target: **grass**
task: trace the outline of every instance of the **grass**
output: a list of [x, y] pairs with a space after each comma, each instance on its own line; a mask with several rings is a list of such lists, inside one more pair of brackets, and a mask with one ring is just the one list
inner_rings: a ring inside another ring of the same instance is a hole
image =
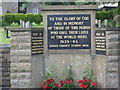
[[[20, 28], [20, 25], [15, 23], [11, 23], [13, 24], [2, 27], [0, 27], [0, 45], [1, 43], [5, 44], [9, 44], [10, 42], [10, 38], [6, 38], [5, 35], [6, 37], [4, 30], [4, 27], [10, 27], [15, 28]], [[34, 23], [32, 23], [32, 27], [34, 28], [38, 28], [43, 27], [43, 23], [42, 21], [39, 25]], [[10, 34], [10, 33], [9, 32], [9, 34]]]
[[[16, 23], [12, 23], [11, 25], [3, 26], [6, 27], [10, 27], [17, 28], [22, 27], [20, 25]], [[32, 27], [34, 27], [38, 28], [43, 27], [43, 22], [42, 22], [39, 24], [32, 23]]]
[[0, 28], [0, 45], [1, 43], [6, 44], [4, 43], [9, 44], [10, 42], [10, 38], [6, 38], [5, 35], [4, 29], [2, 28]]

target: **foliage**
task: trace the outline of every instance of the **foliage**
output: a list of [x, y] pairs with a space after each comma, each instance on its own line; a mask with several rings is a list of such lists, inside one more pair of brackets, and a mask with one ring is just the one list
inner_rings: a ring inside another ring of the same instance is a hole
[[93, 81], [94, 77], [93, 70], [91, 70], [87, 68], [86, 69], [84, 72], [85, 78], [84, 76], [82, 80], [78, 80], [79, 86], [81, 88], [92, 88], [96, 86], [96, 83]]
[[99, 11], [97, 12], [96, 13], [96, 19], [104, 20], [105, 19], [113, 19], [112, 15], [113, 17], [113, 12], [111, 11]]
[[26, 21], [26, 17], [25, 14], [21, 13], [17, 13], [13, 14], [15, 18], [14, 21], [14, 23], [16, 23], [20, 24], [20, 20]]
[[[68, 70], [67, 68], [65, 73], [66, 75], [66, 79], [61, 79], [60, 82], [59, 80], [57, 84], [55, 80], [56, 79], [54, 79], [52, 74], [50, 72], [46, 75], [44, 79], [45, 79], [43, 83], [42, 82], [42, 87], [45, 88], [75, 88], [76, 87], [74, 83], [73, 77], [73, 73], [71, 65]], [[96, 86], [96, 84], [93, 80], [94, 77], [93, 72], [92, 70], [86, 69], [86, 71], [84, 71], [85, 76], [82, 80], [78, 80], [79, 86], [81, 88], [92, 88]]]
[[96, 86], [96, 83], [91, 80], [93, 79], [87, 79], [85, 76], [82, 80], [78, 80], [78, 83], [80, 83], [79, 86], [81, 88], [92, 88]]
[[26, 13], [28, 14], [18, 13], [13, 14], [11, 13], [5, 13], [7, 14], [3, 14], [2, 16], [3, 18], [2, 19], [3, 23], [2, 21], [2, 26], [9, 24], [7, 25], [9, 25], [13, 23], [13, 22], [16, 23], [20, 24], [20, 20], [22, 20], [26, 22], [26, 21], [30, 21], [31, 23], [35, 22], [36, 24], [40, 24], [42, 21], [42, 15], [40, 14], [34, 14]]
[[40, 24], [43, 20], [43, 18], [41, 14], [34, 14], [34, 21], [36, 24]]
[[118, 8], [117, 6], [118, 10], [118, 14], [120, 14], [120, 0], [118, 3]]
[[34, 22], [34, 14], [28, 13], [25, 14], [26, 20], [24, 21], [30, 21], [30, 23]]
[[45, 5], [76, 5], [76, 3], [74, 2], [45, 2]]
[[3, 18], [8, 25], [9, 25], [14, 22], [14, 15], [10, 13], [5, 13], [7, 14], [4, 14]]

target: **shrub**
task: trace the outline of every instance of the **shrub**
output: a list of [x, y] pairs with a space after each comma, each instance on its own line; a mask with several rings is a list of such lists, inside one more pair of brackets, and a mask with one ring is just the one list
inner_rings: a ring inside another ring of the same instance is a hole
[[26, 15], [25, 13], [26, 20], [24, 21], [30, 21], [31, 23], [34, 22], [34, 14], [28, 13]]
[[102, 20], [106, 19], [106, 13], [105, 12], [107, 11], [98, 11], [96, 14], [96, 18]]
[[39, 24], [43, 21], [42, 16], [41, 14], [34, 14], [34, 22], [37, 24]]
[[14, 13], [15, 20], [14, 18], [14, 22], [20, 24], [20, 20], [26, 21], [26, 17], [25, 14], [21, 13], [16, 13], [15, 15]]
[[5, 24], [9, 24], [9, 25], [14, 22], [15, 23], [16, 23], [20, 24], [20, 20], [22, 20], [26, 22], [26, 21], [30, 21], [31, 23], [35, 22], [36, 24], [40, 24], [42, 21], [42, 15], [40, 14], [36, 14], [26, 13], [28, 14], [18, 13], [13, 14], [11, 13], [5, 13], [7, 14], [3, 14], [3, 19], [5, 23], [3, 24], [7, 23]]
[[5, 13], [7, 14], [4, 14], [3, 18], [8, 25], [9, 23], [9, 25], [14, 22], [14, 18], [15, 19], [13, 14], [9, 13]]

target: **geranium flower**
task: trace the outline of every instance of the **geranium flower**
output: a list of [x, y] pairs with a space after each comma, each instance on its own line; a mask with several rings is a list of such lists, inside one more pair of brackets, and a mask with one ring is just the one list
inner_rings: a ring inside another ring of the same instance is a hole
[[42, 83], [42, 86], [45, 86], [45, 83]]
[[83, 80], [78, 80], [78, 83], [81, 83], [82, 81]]
[[84, 88], [87, 88], [89, 86], [87, 85], [83, 85]]
[[49, 85], [47, 88], [51, 88]]
[[67, 82], [68, 84], [72, 83], [72, 80], [68, 80]]
[[84, 83], [86, 83], [88, 81], [85, 79], [81, 81]]
[[47, 88], [47, 86], [43, 86], [43, 88]]
[[59, 84], [57, 83], [54, 84], [56, 85], [54, 86], [59, 87]]
[[92, 86], [96, 86], [96, 83], [95, 82], [91, 82]]
[[82, 88], [84, 85], [85, 84], [81, 84], [78, 86]]
[[60, 81], [60, 83], [66, 83], [66, 81]]

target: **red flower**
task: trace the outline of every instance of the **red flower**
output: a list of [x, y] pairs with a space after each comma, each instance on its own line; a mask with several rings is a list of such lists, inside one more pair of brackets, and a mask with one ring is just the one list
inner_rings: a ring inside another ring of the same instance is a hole
[[55, 80], [53, 79], [49, 79], [45, 81], [49, 84], [53, 82]]
[[89, 86], [87, 85], [82, 86], [85, 88], [86, 88]]
[[61, 83], [60, 86], [63, 87], [63, 83]]
[[78, 80], [78, 83], [81, 83], [82, 81], [83, 80]]
[[66, 83], [66, 81], [60, 81], [60, 83]]
[[49, 85], [47, 88], [51, 88]]
[[84, 83], [86, 83], [88, 81], [85, 79], [81, 81]]
[[59, 87], [59, 84], [57, 83], [54, 85], [57, 87]]
[[68, 80], [67, 82], [68, 84], [72, 83], [72, 80]]
[[85, 80], [86, 80], [86, 77], [82, 78]]
[[43, 88], [48, 88], [45, 86], [43, 86]]
[[42, 86], [45, 86], [45, 83], [42, 83]]
[[79, 87], [83, 87], [84, 85], [85, 84], [80, 84]]
[[96, 86], [96, 83], [95, 82], [91, 82], [92, 86]]

